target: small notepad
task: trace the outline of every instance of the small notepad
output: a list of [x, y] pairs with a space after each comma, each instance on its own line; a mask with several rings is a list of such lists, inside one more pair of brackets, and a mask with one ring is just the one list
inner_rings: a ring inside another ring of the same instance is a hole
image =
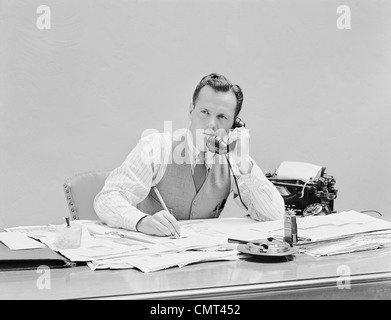
[[33, 249], [42, 248], [46, 247], [46, 245], [40, 242], [30, 238], [26, 235], [14, 232], [10, 233], [11, 232], [0, 232], [0, 241], [10, 249], [13, 250], [20, 250]]

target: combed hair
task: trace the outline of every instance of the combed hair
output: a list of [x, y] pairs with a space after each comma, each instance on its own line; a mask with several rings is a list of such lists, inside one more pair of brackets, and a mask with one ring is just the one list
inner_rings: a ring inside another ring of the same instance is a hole
[[243, 94], [241, 88], [237, 85], [232, 83], [224, 76], [216, 73], [212, 73], [202, 78], [198, 84], [193, 94], [193, 105], [195, 105], [198, 98], [199, 93], [203, 87], [208, 86], [212, 88], [217, 92], [227, 92], [231, 90], [236, 96], [237, 104], [235, 114], [235, 118], [240, 112], [242, 107], [243, 99]]

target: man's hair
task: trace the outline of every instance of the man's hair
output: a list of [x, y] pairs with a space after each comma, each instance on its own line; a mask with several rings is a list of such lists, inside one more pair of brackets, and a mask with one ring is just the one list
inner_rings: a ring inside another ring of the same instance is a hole
[[198, 84], [194, 92], [193, 97], [193, 105], [195, 106], [199, 93], [203, 87], [208, 86], [212, 88], [217, 92], [227, 92], [231, 91], [235, 94], [237, 102], [235, 113], [235, 118], [240, 112], [242, 107], [243, 99], [243, 94], [241, 88], [237, 85], [232, 83], [224, 76], [216, 73], [212, 73], [202, 78]]

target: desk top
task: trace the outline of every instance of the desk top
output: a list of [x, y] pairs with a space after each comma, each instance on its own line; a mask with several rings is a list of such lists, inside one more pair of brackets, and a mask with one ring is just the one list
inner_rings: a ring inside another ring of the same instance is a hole
[[45, 284], [50, 285], [50, 289], [38, 289], [44, 275], [36, 270], [0, 272], [0, 299], [159, 299], [311, 299], [391, 299], [391, 248], [326, 257], [316, 258], [301, 254], [295, 255], [289, 260], [251, 259], [243, 260], [200, 263], [179, 268], [174, 268], [147, 274], [134, 269], [92, 271], [86, 266], [50, 270], [50, 281]]

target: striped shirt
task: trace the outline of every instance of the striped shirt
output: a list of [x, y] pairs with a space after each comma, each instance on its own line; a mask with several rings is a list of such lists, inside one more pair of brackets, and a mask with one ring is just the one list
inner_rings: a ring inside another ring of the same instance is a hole
[[[137, 209], [136, 205], [144, 200], [150, 192], [151, 187], [156, 186], [164, 175], [168, 162], [177, 160], [172, 152], [172, 140], [182, 136], [187, 132], [182, 129], [171, 133], [155, 133], [142, 138], [120, 166], [112, 171], [106, 180], [103, 188], [94, 199], [94, 209], [101, 220], [109, 226], [131, 230], [136, 230], [136, 225], [146, 214]], [[247, 174], [239, 174], [238, 168], [231, 162], [239, 189], [241, 198], [252, 218], [259, 221], [282, 219], [285, 211], [284, 202], [282, 197], [277, 189], [265, 176], [254, 160], [250, 158], [252, 165], [251, 172]], [[185, 142], [189, 151], [193, 171], [199, 152], [186, 137]], [[231, 190], [234, 194], [234, 200], [240, 208], [245, 208], [241, 202], [233, 175], [231, 173]], [[209, 169], [213, 159], [221, 156], [207, 152], [205, 164]]]

